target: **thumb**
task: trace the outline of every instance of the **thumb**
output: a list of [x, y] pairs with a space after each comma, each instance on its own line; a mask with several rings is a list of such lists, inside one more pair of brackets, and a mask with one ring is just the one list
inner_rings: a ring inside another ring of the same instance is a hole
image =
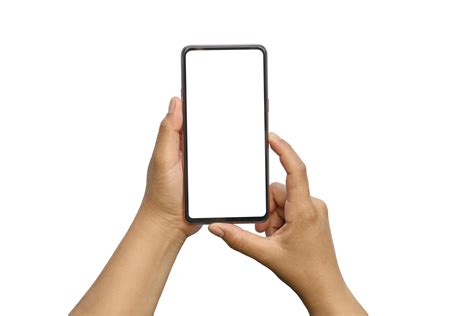
[[266, 265], [271, 254], [271, 240], [249, 232], [233, 224], [219, 223], [215, 223], [208, 226], [209, 231], [215, 235], [222, 238], [231, 248], [244, 254]]
[[181, 99], [174, 97], [170, 100], [169, 109], [167, 114], [160, 124], [159, 133], [155, 144], [154, 155], [161, 166], [166, 168], [175, 164], [180, 157], [180, 145], [183, 120]]

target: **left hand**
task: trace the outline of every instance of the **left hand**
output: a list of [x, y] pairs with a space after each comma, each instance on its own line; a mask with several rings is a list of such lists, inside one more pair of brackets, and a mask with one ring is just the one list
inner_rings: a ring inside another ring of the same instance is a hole
[[168, 113], [162, 121], [160, 127], [155, 146], [148, 169], [147, 178], [147, 183], [145, 193], [140, 211], [145, 213], [150, 219], [183, 233], [185, 238], [197, 232], [201, 226], [187, 223], [184, 218], [183, 175], [183, 155], [182, 132], [183, 121], [182, 110], [182, 101], [177, 97], [173, 97], [170, 101]]

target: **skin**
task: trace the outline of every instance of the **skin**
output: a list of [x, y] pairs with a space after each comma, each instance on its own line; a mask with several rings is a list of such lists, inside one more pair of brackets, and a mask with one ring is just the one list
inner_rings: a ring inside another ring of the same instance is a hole
[[232, 248], [256, 260], [270, 269], [284, 282], [290, 286], [300, 297], [311, 315], [368, 315], [352, 294], [344, 281], [338, 266], [329, 224], [327, 207], [323, 201], [310, 196], [307, 174], [305, 165], [290, 145], [274, 133], [270, 133], [269, 142], [272, 149], [279, 157], [281, 163], [287, 172], [286, 186], [280, 183], [273, 183], [270, 187], [270, 216], [265, 222], [256, 224], [255, 227], [258, 232], [265, 232], [266, 238], [246, 231], [235, 225], [219, 223], [209, 225], [209, 231], [221, 238]]
[[[162, 122], [148, 170], [146, 189], [142, 203], [132, 224], [111, 258], [91, 287], [70, 313], [70, 315], [153, 315], [155, 309], [175, 259], [186, 239], [199, 230], [201, 226], [185, 223], [183, 213], [182, 105], [179, 98], [173, 97], [170, 102], [168, 113]], [[265, 232], [267, 237], [258, 236], [231, 224], [213, 224], [208, 227], [210, 231], [221, 238], [232, 248], [255, 259], [269, 268], [299, 295], [311, 315], [366, 315], [345, 284], [338, 267], [330, 231], [326, 205], [320, 200], [310, 197], [305, 166], [287, 142], [271, 133], [268, 140], [272, 148], [280, 157], [280, 161], [288, 173], [285, 185], [275, 183], [270, 186], [270, 215], [267, 221], [256, 225], [256, 231]]]

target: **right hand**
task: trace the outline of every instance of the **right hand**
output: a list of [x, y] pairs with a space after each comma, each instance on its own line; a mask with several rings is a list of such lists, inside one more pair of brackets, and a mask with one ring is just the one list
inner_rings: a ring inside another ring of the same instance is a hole
[[329, 225], [327, 208], [324, 202], [310, 196], [307, 174], [305, 165], [289, 144], [274, 133], [270, 133], [269, 142], [272, 149], [280, 158], [281, 163], [287, 172], [286, 185], [274, 182], [270, 187], [270, 216], [265, 222], [256, 224], [255, 227], [258, 232], [265, 232], [266, 238], [246, 231], [232, 224], [218, 223], [209, 225], [209, 230], [214, 234], [222, 238], [231, 248], [251, 257], [271, 269], [280, 279], [291, 287], [301, 298], [311, 315], [329, 314], [354, 315], [366, 315], [366, 313], [353, 296], [344, 281], [338, 266]]

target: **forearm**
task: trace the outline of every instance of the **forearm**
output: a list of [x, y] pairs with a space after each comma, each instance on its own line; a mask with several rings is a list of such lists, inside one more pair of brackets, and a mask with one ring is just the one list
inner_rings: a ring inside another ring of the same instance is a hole
[[307, 282], [308, 287], [303, 290], [299, 295], [311, 316], [332, 315], [367, 315], [367, 313], [354, 297], [349, 289], [346, 285], [341, 275], [326, 275], [326, 282]]
[[96, 314], [121, 315], [152, 315], [163, 289], [172, 266], [181, 247], [185, 240], [185, 234], [170, 227], [153, 217], [147, 209], [141, 208], [125, 236], [102, 272], [89, 290], [73, 310], [70, 315], [78, 315], [85, 314], [92, 315]]

